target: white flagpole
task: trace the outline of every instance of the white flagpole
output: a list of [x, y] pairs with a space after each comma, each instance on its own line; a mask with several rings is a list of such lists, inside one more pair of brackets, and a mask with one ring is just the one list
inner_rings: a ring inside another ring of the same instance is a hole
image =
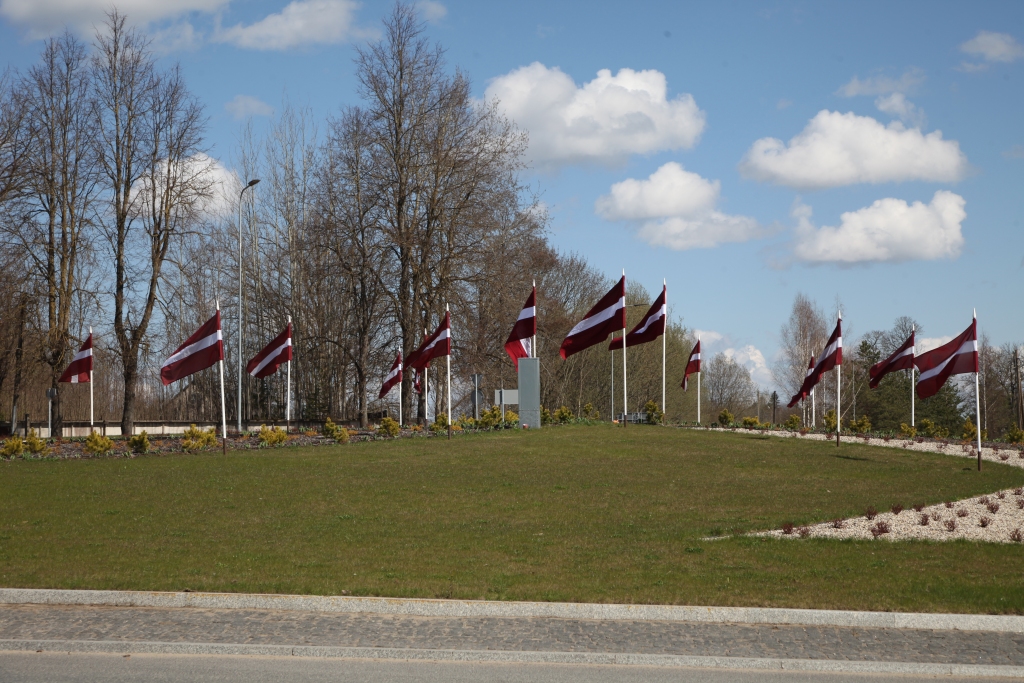
[[810, 394], [812, 410], [812, 429], [816, 428], [816, 410], [815, 393], [815, 389], [816, 388], [812, 387]]
[[[452, 431], [451, 416], [451, 380], [450, 367], [451, 345], [451, 335], [450, 322], [449, 325], [449, 339], [448, 343], [449, 347], [449, 352], [446, 356], [447, 388], [447, 413], [448, 439], [450, 440]], [[449, 311], [449, 307], [446, 303], [446, 315]]]
[[666, 347], [667, 325], [667, 279], [663, 279], [663, 284], [665, 296], [665, 305], [664, 328], [662, 335], [662, 386], [662, 406], [663, 416], [662, 423], [665, 424], [666, 404]]
[[[841, 363], [836, 365], [837, 378], [836, 413], [836, 434], [837, 446], [838, 448], [840, 443], [841, 421]], [[839, 312], [838, 321], [841, 322], [841, 312]], [[837, 348], [836, 353], [840, 352]]]
[[611, 420], [614, 421], [614, 369], [615, 365], [614, 358], [614, 350], [610, 350], [610, 354], [611, 366], [610, 379], [611, 409]]
[[[222, 422], [223, 438], [225, 442], [225, 450], [226, 448], [227, 433], [226, 426], [226, 406], [224, 388], [224, 362], [222, 358], [219, 363], [220, 377], [220, 389], [222, 413]], [[219, 304], [219, 299], [216, 303], [218, 313], [220, 311]]]
[[[980, 384], [979, 379], [980, 373], [976, 371], [976, 422], [977, 442], [978, 464], [978, 470], [981, 471], [981, 425], [980, 402]], [[976, 331], [976, 309], [974, 309], [975, 331]], [[976, 340], [974, 344], [978, 344]]]
[[[399, 427], [401, 427], [403, 421], [402, 418], [402, 399], [403, 397], [402, 390], [403, 392], [401, 379], [398, 383], [399, 389], [399, 402], [398, 406], [399, 416]], [[402, 366], [401, 370], [404, 378], [404, 358], [402, 358]]]
[[[94, 377], [92, 368], [90, 371], [89, 375], [90, 393], [90, 428], [94, 427], [94, 398], [93, 381]], [[92, 354], [91, 361], [91, 366], [94, 366], [95, 362], [95, 344], [93, 340], [93, 348], [89, 350]], [[92, 337], [92, 329], [90, 326], [89, 330], [90, 338]]]
[[[697, 373], [697, 422], [699, 426], [701, 423], [701, 388], [700, 381], [701, 373], [699, 370]], [[700, 337], [698, 334], [698, 345], [700, 342]]]
[[[423, 370], [424, 374], [423, 383], [424, 409], [423, 419], [426, 425], [429, 426], [429, 365], [426, 365]], [[423, 328], [424, 340], [428, 333], [426, 327]]]
[[[290, 417], [291, 413], [290, 409], [291, 405], [290, 380], [291, 372], [291, 359], [287, 363], [286, 390], [286, 427], [290, 428]], [[292, 321], [291, 316], [288, 316], [288, 324], [290, 325]], [[294, 353], [294, 346], [292, 343], [292, 353]]]
[[[912, 362], [912, 366], [910, 370], [911, 386], [911, 427], [915, 427], [915, 366]], [[916, 337], [915, 339], [914, 359], [916, 359]], [[912, 334], [916, 332], [916, 324], [912, 328]]]
[[[531, 345], [531, 357], [537, 358], [536, 339], [536, 334], [534, 334], [532, 338]], [[538, 311], [536, 296], [536, 283], [533, 279], [533, 289], [535, 304], [535, 321]]]
[[[623, 402], [624, 406], [624, 417], [623, 426], [628, 425], [628, 398], [627, 389], [626, 358], [627, 352], [626, 339], [627, 331], [624, 325], [623, 332], [623, 392], [624, 398]], [[624, 292], [623, 302], [624, 306], [624, 320], [625, 318], [625, 290]], [[625, 278], [625, 273], [623, 269], [623, 278]]]

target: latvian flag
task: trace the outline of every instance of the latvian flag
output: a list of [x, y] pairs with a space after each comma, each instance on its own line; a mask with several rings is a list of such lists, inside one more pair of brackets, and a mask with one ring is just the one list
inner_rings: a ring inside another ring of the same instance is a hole
[[446, 312], [444, 320], [439, 327], [433, 334], [426, 338], [422, 345], [406, 359], [407, 366], [416, 369], [423, 369], [427, 367], [432, 359], [449, 355], [451, 350], [450, 323], [450, 313]]
[[888, 358], [872, 366], [869, 370], [869, 387], [873, 389], [878, 387], [880, 382], [884, 376], [891, 372], [899, 370], [910, 370], [914, 367], [915, 347], [915, 332], [912, 332], [908, 339]]
[[276, 372], [283, 363], [292, 360], [293, 356], [292, 343], [292, 327], [289, 321], [284, 331], [273, 340], [253, 358], [247, 364], [246, 371], [251, 375], [257, 378], [264, 378]]
[[959, 336], [946, 344], [916, 357], [915, 363], [920, 372], [917, 384], [917, 395], [922, 399], [935, 395], [950, 376], [960, 374], [979, 372], [979, 360], [977, 344], [976, 320]]
[[701, 357], [700, 340], [698, 339], [690, 354], [684, 373], [683, 381], [681, 385], [685, 392], [688, 388], [688, 377], [692, 374], [701, 372]]
[[58, 381], [62, 383], [86, 383], [90, 382], [90, 374], [93, 368], [93, 338], [91, 332], [90, 334], [72, 360]]
[[838, 319], [837, 325], [829, 339], [826, 346], [813, 370], [808, 373], [800, 390], [791, 400], [787, 407], [793, 407], [803, 398], [810, 394], [811, 389], [819, 382], [823, 374], [842, 364], [842, 350], [841, 319]]
[[[629, 347], [653, 341], [665, 333], [667, 314], [667, 286], [663, 286], [663, 291], [653, 304], [639, 324], [626, 335], [626, 346]], [[609, 346], [609, 350], [617, 350], [623, 348], [622, 337], [613, 338]]]
[[624, 275], [608, 292], [569, 333], [560, 347], [560, 354], [563, 359], [602, 342], [612, 333], [625, 328], [626, 324], [625, 298], [626, 280]]
[[160, 374], [162, 382], [166, 385], [212, 366], [224, 359], [224, 352], [221, 327], [220, 310], [203, 325], [203, 326], [183, 343], [162, 365]]
[[388, 375], [385, 378], [379, 395], [379, 399], [383, 399], [395, 385], [399, 384], [402, 380], [403, 375], [402, 371], [403, 369], [401, 352], [399, 352]]
[[534, 287], [522, 309], [516, 322], [505, 344], [505, 349], [518, 371], [518, 358], [528, 358], [533, 355], [532, 342], [532, 337], [536, 335], [537, 326], [536, 309], [536, 288]]

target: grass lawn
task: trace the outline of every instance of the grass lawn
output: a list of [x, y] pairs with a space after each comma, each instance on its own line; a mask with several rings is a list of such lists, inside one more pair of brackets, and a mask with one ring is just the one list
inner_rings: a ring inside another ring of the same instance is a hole
[[19, 461], [0, 463], [0, 586], [17, 587], [222, 591], [757, 606], [997, 613], [1024, 613], [1023, 546], [993, 544], [733, 538], [708, 542], [706, 536], [860, 515], [867, 506], [929, 504], [1024, 485], [1024, 470], [988, 462], [980, 474], [972, 460], [904, 450], [776, 438], [744, 433], [711, 433], [637, 426], [626, 429], [603, 426], [557, 428], [441, 439], [411, 439], [333, 447], [77, 461]]

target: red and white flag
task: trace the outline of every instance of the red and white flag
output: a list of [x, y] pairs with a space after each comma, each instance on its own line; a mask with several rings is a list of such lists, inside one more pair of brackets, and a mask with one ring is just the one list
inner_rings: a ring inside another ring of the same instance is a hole
[[977, 323], [976, 318], [972, 323], [960, 336], [941, 346], [916, 357], [915, 364], [920, 372], [917, 384], [917, 396], [922, 399], [935, 395], [950, 376], [960, 374], [975, 373], [979, 372], [979, 360], [976, 329]]
[[701, 357], [700, 340], [698, 339], [690, 354], [684, 373], [683, 381], [681, 385], [685, 392], [688, 388], [688, 377], [692, 374], [701, 372]]
[[293, 356], [292, 343], [292, 327], [289, 321], [284, 331], [273, 340], [253, 358], [249, 361], [246, 367], [248, 374], [258, 378], [264, 378], [276, 372], [283, 363], [292, 360]]
[[450, 313], [446, 312], [444, 319], [438, 328], [433, 334], [426, 338], [422, 345], [406, 359], [407, 366], [416, 369], [422, 369], [428, 367], [431, 359], [450, 355], [451, 349], [450, 322]]
[[391, 389], [402, 381], [403, 375], [403, 368], [401, 351], [397, 355], [389, 373], [385, 378], [379, 395], [379, 399], [383, 399], [388, 394]]
[[838, 319], [836, 327], [826, 344], [825, 348], [819, 357], [819, 361], [805, 377], [803, 384], [797, 394], [792, 397], [788, 407], [793, 407], [802, 399], [809, 395], [814, 386], [820, 381], [825, 372], [829, 371], [842, 364], [842, 350], [841, 319]]
[[212, 366], [224, 359], [224, 352], [221, 327], [220, 310], [190, 337], [163, 363], [160, 373], [162, 383], [166, 385]]
[[[642, 320], [626, 336], [626, 346], [629, 347], [653, 341], [665, 333], [667, 316], [667, 286], [663, 284], [663, 291], [647, 312]], [[608, 350], [617, 350], [623, 347], [621, 336], [611, 340]]]
[[93, 337], [91, 333], [82, 345], [58, 381], [62, 383], [86, 383], [90, 382], [90, 374], [93, 368]]
[[536, 289], [535, 286], [525, 303], [513, 328], [505, 344], [505, 349], [518, 371], [518, 358], [530, 358], [533, 354], [532, 339], [536, 334], [537, 327], [536, 306]]
[[624, 274], [619, 282], [608, 291], [590, 310], [583, 319], [569, 333], [560, 347], [560, 354], [563, 359], [604, 341], [608, 335], [625, 328], [626, 322], [625, 300], [626, 280]]
[[899, 370], [909, 370], [914, 367], [915, 349], [915, 332], [912, 332], [908, 339], [886, 359], [872, 366], [869, 370], [869, 388], [877, 388], [883, 377], [891, 372]]

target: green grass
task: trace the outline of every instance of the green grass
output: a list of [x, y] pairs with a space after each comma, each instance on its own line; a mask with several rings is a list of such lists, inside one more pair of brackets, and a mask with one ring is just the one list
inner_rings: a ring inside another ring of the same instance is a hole
[[76, 461], [20, 461], [0, 463], [0, 586], [19, 587], [223, 591], [654, 603], [1009, 613], [1024, 613], [1023, 547], [1016, 545], [871, 541], [777, 540], [750, 537], [708, 541], [705, 537], [862, 514], [867, 506], [927, 504], [1024, 485], [1024, 470], [988, 462], [980, 474], [971, 460], [904, 450], [764, 437], [645, 427], [618, 428], [574, 427], [440, 439], [413, 439], [318, 448]]

